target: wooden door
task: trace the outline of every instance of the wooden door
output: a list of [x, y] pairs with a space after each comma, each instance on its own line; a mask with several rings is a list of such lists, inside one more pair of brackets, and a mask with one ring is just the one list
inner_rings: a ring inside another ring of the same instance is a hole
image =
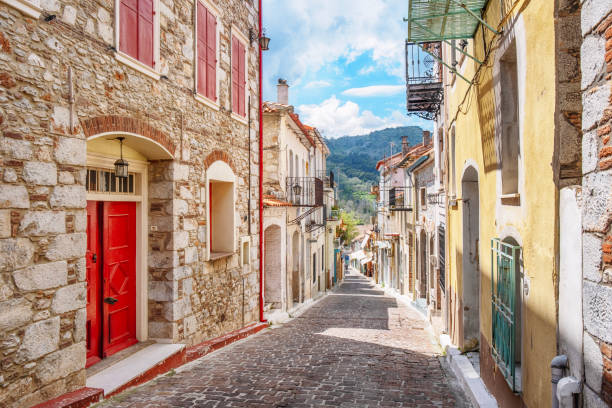
[[87, 201], [87, 240], [86, 263], [87, 295], [87, 300], [86, 311], [87, 315], [86, 326], [86, 339], [87, 357], [86, 368], [101, 360], [101, 287], [101, 269], [100, 271], [101, 260], [100, 233], [99, 224], [101, 212], [99, 210], [99, 203], [94, 201]]
[[136, 335], [136, 258], [136, 204], [132, 202], [106, 202], [102, 205], [104, 209], [103, 220], [103, 250], [104, 254], [103, 269], [103, 356], [106, 357], [137, 342]]

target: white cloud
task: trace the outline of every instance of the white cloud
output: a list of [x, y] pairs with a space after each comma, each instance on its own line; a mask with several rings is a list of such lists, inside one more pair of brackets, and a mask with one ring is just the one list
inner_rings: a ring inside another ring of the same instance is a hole
[[277, 76], [285, 78], [295, 85], [307, 74], [314, 75], [323, 68], [344, 59], [348, 63], [366, 53], [370, 53], [372, 69], [382, 70], [394, 76], [403, 77], [403, 57], [405, 30], [405, 24], [402, 20], [405, 12], [405, 4], [392, 0], [290, 0], [264, 0], [262, 11], [264, 16], [264, 23], [272, 40], [270, 48], [264, 55], [265, 82], [267, 86], [274, 86]]
[[304, 87], [304, 89], [324, 88], [333, 85], [329, 82], [324, 80], [315, 80], [317, 81], [312, 81], [307, 83]]
[[370, 65], [362, 68], [358, 71], [358, 74], [363, 76], [374, 72], [376, 69], [374, 65]]
[[378, 85], [374, 86], [371, 86], [355, 88], [351, 88], [346, 90], [341, 93], [346, 96], [359, 97], [376, 97], [391, 96], [399, 94], [405, 91], [405, 85]]
[[355, 135], [366, 134], [372, 131], [391, 127], [404, 126], [412, 124], [420, 125], [399, 111], [393, 111], [388, 117], [380, 117], [367, 110], [361, 111], [359, 105], [351, 101], [343, 102], [333, 96], [318, 105], [301, 105], [297, 107], [301, 120], [306, 124], [317, 127], [325, 137], [332, 138], [348, 135]]

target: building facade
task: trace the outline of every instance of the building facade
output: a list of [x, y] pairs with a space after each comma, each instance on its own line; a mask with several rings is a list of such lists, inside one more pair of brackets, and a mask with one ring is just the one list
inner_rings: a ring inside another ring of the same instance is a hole
[[302, 123], [289, 102], [289, 87], [285, 80], [280, 79], [277, 86], [278, 101], [264, 103], [264, 195], [264, 249], [265, 288], [264, 295], [268, 319], [276, 320], [302, 304], [310, 301], [331, 288], [336, 255], [334, 251], [336, 230], [339, 220], [336, 213], [331, 210], [335, 207], [333, 175], [327, 173], [325, 164], [329, 151], [322, 137], [316, 129]]
[[258, 151], [259, 47], [251, 45], [251, 33], [258, 33], [258, 4], [251, 1], [85, 1], [3, 1], [0, 8], [2, 98], [0, 102], [2, 136], [0, 152], [2, 175], [0, 185], [0, 324], [2, 359], [0, 406], [27, 407], [90, 384], [85, 369], [132, 345], [148, 341], [192, 345], [259, 321], [259, 216], [257, 211]]

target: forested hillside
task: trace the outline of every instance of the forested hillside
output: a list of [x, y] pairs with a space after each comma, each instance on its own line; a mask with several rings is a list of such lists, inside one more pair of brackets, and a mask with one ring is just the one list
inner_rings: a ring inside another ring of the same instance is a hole
[[357, 136], [348, 136], [326, 140], [331, 153], [327, 160], [327, 168], [335, 173], [339, 183], [339, 206], [348, 211], [353, 211], [362, 222], [369, 222], [369, 217], [375, 213], [374, 198], [368, 194], [371, 186], [378, 183], [378, 173], [375, 167], [377, 162], [385, 156], [389, 156], [391, 152], [396, 153], [401, 149], [401, 138], [407, 135], [410, 146], [422, 142], [422, 128], [414, 126], [391, 128], [373, 132], [367, 135]]

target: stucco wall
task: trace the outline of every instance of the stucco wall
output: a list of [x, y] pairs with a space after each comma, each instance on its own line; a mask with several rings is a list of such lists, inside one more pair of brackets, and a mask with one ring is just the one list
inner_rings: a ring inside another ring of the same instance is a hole
[[[555, 45], [554, 2], [525, 2], [518, 15], [510, 19], [496, 49], [490, 55], [488, 65], [479, 72], [478, 85], [470, 90], [471, 104], [461, 103], [469, 85], [458, 77], [448, 94], [449, 129], [454, 125], [456, 133], [455, 181], [459, 200], [463, 197], [461, 178], [464, 168], [471, 165], [477, 170], [480, 208], [479, 234], [480, 302], [480, 331], [483, 340], [491, 345], [491, 238], [513, 236], [522, 246], [525, 278], [528, 288], [525, 297], [524, 312], [522, 372], [523, 391], [522, 398], [526, 406], [550, 406], [550, 371], [547, 364], [556, 354], [556, 289], [557, 269], [555, 255], [558, 245], [556, 169], [550, 164], [556, 162], [555, 141], [557, 128], [555, 114], [557, 81], [555, 63]], [[499, 112], [496, 96], [498, 80], [495, 66], [510, 36], [516, 39], [519, 95], [520, 139], [519, 199], [501, 200], [501, 179], [498, 159], [500, 155], [496, 129]], [[462, 260], [467, 254], [463, 247], [462, 224], [464, 206], [460, 204], [449, 208], [448, 217], [448, 257], [449, 279], [447, 291], [452, 299], [450, 314], [452, 338], [459, 346], [463, 343], [461, 322]], [[497, 393], [508, 393], [502, 376], [482, 375], [490, 389]], [[485, 58], [482, 34], [480, 29], [474, 40], [469, 42], [468, 51], [481, 59]], [[491, 2], [486, 15], [488, 21], [500, 22], [499, 3]], [[467, 58], [463, 66], [464, 77], [474, 78], [477, 65]], [[486, 41], [490, 49], [491, 33], [485, 32]], [[492, 366], [487, 366], [482, 358], [484, 369], [492, 370]], [[487, 348], [481, 344], [481, 354]], [[490, 381], [500, 382], [499, 387]]]

